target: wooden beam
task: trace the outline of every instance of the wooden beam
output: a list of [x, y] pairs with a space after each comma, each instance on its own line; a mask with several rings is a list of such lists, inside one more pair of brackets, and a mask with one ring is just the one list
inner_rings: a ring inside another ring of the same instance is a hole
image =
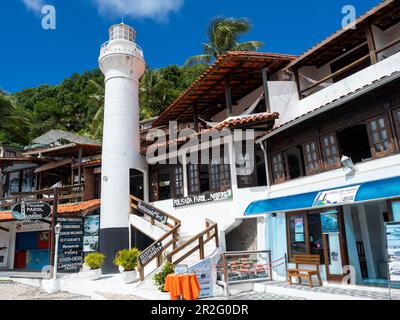
[[262, 74], [263, 84], [264, 92], [265, 110], [268, 113], [272, 112], [271, 111], [270, 101], [270, 97], [268, 83], [268, 68], [264, 67], [266, 68], [262, 68], [261, 72]]
[[198, 118], [198, 114], [197, 105], [195, 102], [193, 105], [193, 111], [194, 109], [193, 116], [194, 130], [197, 132], [199, 132]]
[[229, 78], [227, 75], [224, 80], [225, 92], [225, 98], [227, 114], [228, 117], [232, 116], [232, 94], [231, 87], [229, 82]]
[[372, 29], [372, 27], [371, 23], [368, 23], [366, 27], [366, 35], [368, 46], [370, 56], [371, 64], [375, 64], [379, 61], [378, 60], [376, 52], [376, 46]]

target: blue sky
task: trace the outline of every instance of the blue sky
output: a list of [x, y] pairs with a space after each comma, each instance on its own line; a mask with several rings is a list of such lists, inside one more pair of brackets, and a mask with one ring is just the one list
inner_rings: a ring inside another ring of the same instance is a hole
[[[79, 73], [96, 68], [100, 45], [108, 39], [107, 30], [111, 24], [120, 22], [123, 14], [126, 23], [132, 25], [137, 31], [137, 42], [144, 50], [147, 63], [150, 67], [160, 67], [172, 64], [183, 64], [187, 57], [201, 53], [208, 21], [215, 16], [246, 17], [251, 20], [254, 29], [241, 40], [259, 40], [266, 43], [261, 51], [270, 52], [299, 54], [340, 27], [343, 16], [341, 12], [343, 6], [349, 4], [354, 5], [359, 15], [381, 1], [377, 0], [302, 0], [272, 1], [264, 0], [93, 0], [0, 0], [0, 26], [2, 43], [0, 53], [0, 88], [8, 92], [13, 92], [43, 84], [57, 84], [75, 72]], [[56, 30], [44, 30], [41, 26], [42, 15], [40, 9], [43, 4], [55, 5], [57, 16]]]

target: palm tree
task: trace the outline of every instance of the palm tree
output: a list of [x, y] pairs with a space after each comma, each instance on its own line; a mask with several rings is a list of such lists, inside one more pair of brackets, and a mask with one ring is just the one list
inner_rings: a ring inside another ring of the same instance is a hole
[[83, 134], [87, 135], [97, 140], [102, 140], [103, 129], [104, 107], [104, 103], [105, 91], [104, 87], [100, 85], [96, 82], [90, 78], [89, 84], [92, 88], [93, 94], [90, 95], [89, 98], [94, 101], [98, 109], [93, 118], [91, 123], [90, 123], [88, 128]]
[[194, 56], [188, 59], [185, 64], [190, 65], [204, 63], [210, 64], [214, 59], [228, 51], [255, 51], [263, 45], [263, 43], [259, 41], [248, 41], [240, 43], [238, 39], [241, 35], [250, 31], [251, 25], [247, 19], [243, 18], [221, 18], [217, 17], [210, 21], [207, 33], [208, 43], [204, 43], [204, 54]]

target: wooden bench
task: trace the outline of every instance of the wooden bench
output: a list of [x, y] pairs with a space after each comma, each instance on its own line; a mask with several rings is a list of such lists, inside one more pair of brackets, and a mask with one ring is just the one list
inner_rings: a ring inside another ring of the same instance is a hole
[[[304, 278], [308, 279], [308, 283], [311, 288], [313, 287], [312, 280], [312, 275], [317, 276], [319, 281], [319, 285], [322, 286], [322, 282], [319, 269], [320, 261], [320, 255], [297, 254], [293, 254], [292, 257], [291, 262], [296, 264], [296, 268], [287, 270], [288, 280], [290, 285], [292, 285], [292, 277], [297, 277], [299, 280], [299, 284], [301, 284], [301, 279]], [[299, 265], [314, 265], [316, 269], [299, 268]]]

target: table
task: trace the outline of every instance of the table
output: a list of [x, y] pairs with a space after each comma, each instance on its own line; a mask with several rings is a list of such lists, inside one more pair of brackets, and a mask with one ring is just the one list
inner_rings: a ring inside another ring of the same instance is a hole
[[177, 275], [173, 274], [169, 274], [166, 278], [164, 287], [166, 291], [170, 292], [170, 296], [171, 300], [178, 300], [182, 296], [184, 300], [197, 300], [200, 292], [200, 288], [198, 280], [195, 274], [181, 274]]

